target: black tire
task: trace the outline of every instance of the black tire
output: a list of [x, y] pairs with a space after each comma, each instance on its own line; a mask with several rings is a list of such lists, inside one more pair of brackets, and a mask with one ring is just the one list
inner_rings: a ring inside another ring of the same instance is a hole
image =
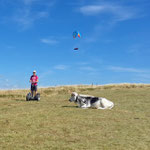
[[34, 100], [40, 101], [40, 93], [37, 93], [35, 97], [34, 96]]
[[26, 101], [30, 101], [32, 98], [32, 97], [31, 93], [28, 93], [26, 97]]

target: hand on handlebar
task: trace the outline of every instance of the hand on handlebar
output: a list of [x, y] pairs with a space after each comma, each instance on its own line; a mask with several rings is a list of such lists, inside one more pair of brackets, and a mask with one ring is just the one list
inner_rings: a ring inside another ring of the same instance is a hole
[[30, 81], [31, 84], [37, 83], [37, 81], [34, 82]]

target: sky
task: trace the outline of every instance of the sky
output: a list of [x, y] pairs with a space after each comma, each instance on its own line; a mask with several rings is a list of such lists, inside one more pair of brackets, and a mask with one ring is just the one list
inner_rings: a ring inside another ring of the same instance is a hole
[[[150, 4], [150, 0], [0, 0], [0, 74], [0, 89], [10, 89], [29, 88], [30, 86], [29, 80], [33, 70], [36, 70], [39, 77], [39, 87], [56, 86], [60, 85], [93, 84], [98, 85], [116, 83], [150, 83]], [[82, 37], [74, 39], [72, 35], [73, 31], [79, 31]], [[75, 48], [80, 48], [77, 51], [73, 50]]]

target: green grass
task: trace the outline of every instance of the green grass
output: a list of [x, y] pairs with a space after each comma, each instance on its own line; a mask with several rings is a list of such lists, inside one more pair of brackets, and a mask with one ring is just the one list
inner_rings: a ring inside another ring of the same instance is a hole
[[[150, 148], [150, 85], [123, 84], [123, 85], [92, 86], [71, 86], [41, 89], [39, 90], [41, 94], [41, 102], [25, 102], [25, 96], [28, 90], [8, 91], [0, 91], [0, 149], [3, 150], [149, 150]], [[95, 95], [96, 96], [105, 97], [111, 100], [115, 103], [115, 107], [111, 110], [81, 109], [77, 108], [75, 104], [68, 101], [71, 91], [76, 91], [83, 94]]]

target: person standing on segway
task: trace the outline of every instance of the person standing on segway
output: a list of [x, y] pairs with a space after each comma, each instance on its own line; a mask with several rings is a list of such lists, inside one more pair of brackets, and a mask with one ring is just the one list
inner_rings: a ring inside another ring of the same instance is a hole
[[34, 69], [33, 74], [30, 78], [31, 87], [31, 91], [32, 97], [34, 96], [35, 97], [37, 93], [37, 88], [38, 80], [38, 76], [36, 74], [36, 69], [35, 71]]

